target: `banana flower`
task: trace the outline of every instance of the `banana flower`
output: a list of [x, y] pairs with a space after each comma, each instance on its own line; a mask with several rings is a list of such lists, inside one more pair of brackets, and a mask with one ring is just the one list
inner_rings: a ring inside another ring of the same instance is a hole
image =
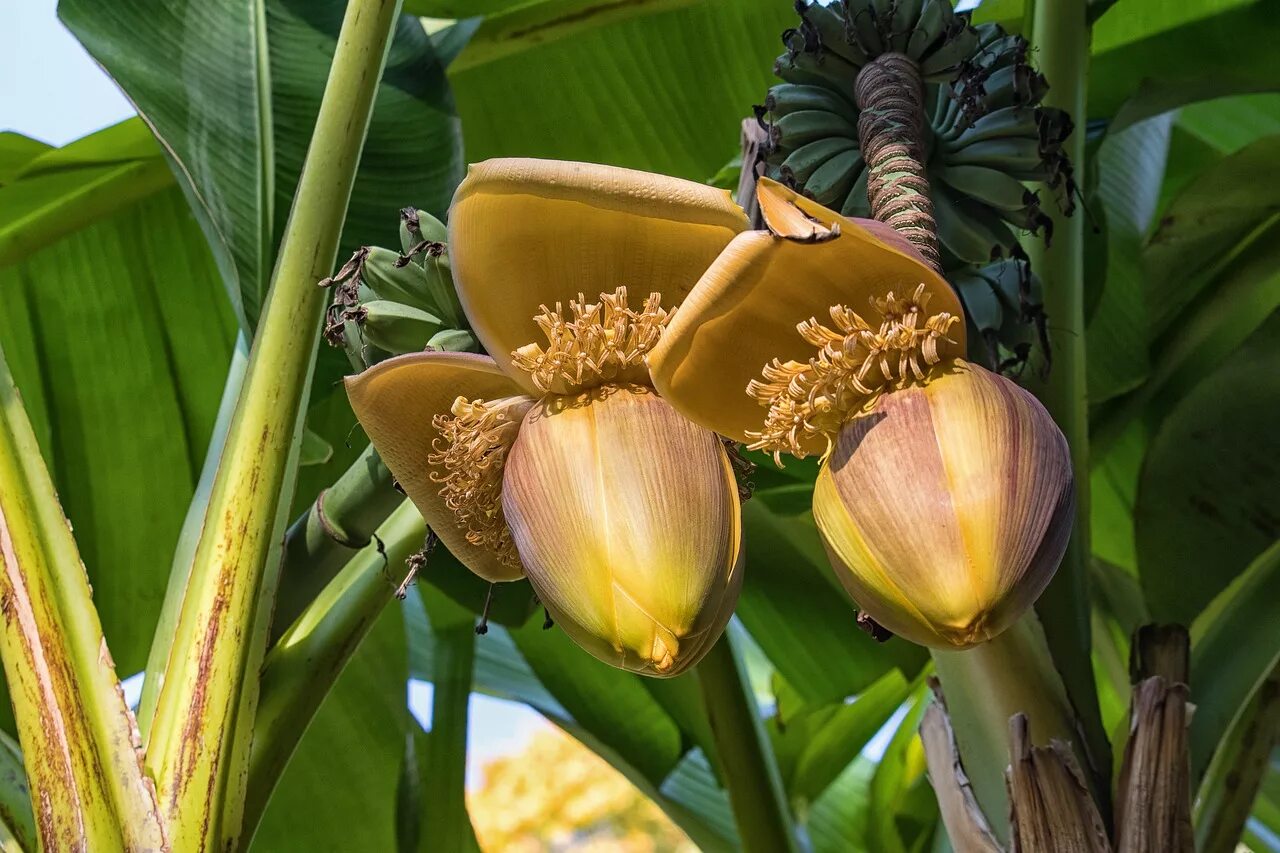
[[960, 649], [991, 639], [1009, 626], [1041, 594], [1063, 556], [1073, 515], [1074, 495], [1069, 454], [1062, 434], [1035, 397], [1005, 378], [963, 360], [965, 332], [960, 303], [948, 283], [895, 232], [879, 222], [846, 218], [766, 178], [757, 191], [768, 230], [741, 233], [702, 276], [648, 360], [658, 392], [695, 423], [774, 455], [823, 456], [812, 503], [814, 515], [831, 562], [850, 596], [880, 625], [919, 644]]
[[[606, 663], [648, 675], [672, 677], [697, 662], [721, 634], [736, 602], [742, 576], [740, 505], [731, 461], [720, 437], [682, 417], [655, 392], [644, 361], [701, 273], [748, 223], [727, 193], [700, 184], [625, 169], [569, 162], [511, 159], [474, 165], [456, 192], [450, 212], [448, 249], [461, 305], [487, 355], [419, 352], [390, 359], [346, 381], [357, 418], [396, 479], [444, 544], [477, 575], [496, 583], [526, 576], [555, 621], [579, 645]], [[628, 288], [648, 296], [631, 303]]]

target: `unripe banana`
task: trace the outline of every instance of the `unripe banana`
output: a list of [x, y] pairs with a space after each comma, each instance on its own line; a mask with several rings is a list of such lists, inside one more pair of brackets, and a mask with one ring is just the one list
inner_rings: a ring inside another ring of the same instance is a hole
[[841, 209], [841, 215], [860, 218], [870, 218], [870, 205], [868, 197], [868, 187], [869, 171], [863, 167]]
[[938, 223], [939, 238], [949, 253], [961, 262], [972, 264], [985, 264], [1005, 253], [1016, 241], [1009, 229], [982, 205], [954, 196], [940, 184], [931, 187], [935, 218]]
[[922, 11], [923, 0], [895, 0], [889, 4], [888, 18], [890, 25], [891, 38], [889, 46], [892, 51], [902, 52], [907, 51], [909, 42]]
[[361, 281], [377, 299], [394, 301], [425, 310], [433, 310], [435, 306], [428, 288], [427, 275], [422, 266], [412, 263], [402, 263], [402, 256], [392, 250], [375, 246], [369, 248], [367, 256], [361, 266]]
[[846, 119], [836, 114], [820, 110], [803, 110], [783, 116], [772, 124], [770, 133], [772, 142], [775, 146], [787, 149], [796, 148], [806, 143], [835, 136], [857, 140], [858, 136], [856, 127]]
[[810, 178], [805, 185], [805, 193], [821, 204], [829, 207], [844, 201], [861, 171], [863, 163], [860, 153], [856, 150], [848, 150], [833, 157], [813, 172]]
[[855, 66], [861, 66], [867, 64], [870, 58], [850, 39], [844, 16], [832, 5], [821, 3], [811, 3], [800, 13], [803, 21], [807, 22], [817, 35], [823, 48], [834, 53]]
[[784, 181], [800, 186], [804, 186], [816, 170], [838, 154], [857, 149], [857, 140], [846, 137], [828, 137], [801, 146], [790, 153], [779, 167], [779, 174]]
[[[776, 75], [784, 80], [794, 83], [826, 86], [839, 91], [851, 91], [860, 69], [848, 61], [833, 53], [816, 54], [804, 51], [802, 37], [796, 32], [789, 38], [789, 50], [776, 60], [774, 70]], [[792, 46], [799, 39], [799, 43]]]
[[453, 328], [467, 328], [469, 324], [460, 304], [453, 281], [450, 260], [444, 243], [434, 243], [421, 255], [428, 293], [431, 300], [430, 310], [445, 320], [446, 324]]
[[447, 329], [436, 333], [426, 344], [426, 350], [457, 352], [480, 352], [480, 345], [474, 334], [468, 330], [456, 329]]
[[961, 148], [947, 153], [946, 162], [951, 165], [967, 165], [984, 166], [1004, 171], [1021, 180], [1031, 180], [1037, 177], [1021, 177], [1029, 172], [1037, 174], [1044, 168], [1038, 138], [1006, 137], [988, 140]]
[[882, 40], [881, 35], [877, 22], [876, 10], [866, 2], [850, 3], [846, 8], [845, 15], [850, 16], [849, 31], [856, 46], [864, 53], [870, 57], [877, 57], [886, 51], [886, 46]]
[[359, 325], [361, 334], [370, 343], [393, 354], [423, 351], [428, 343], [442, 328], [442, 321], [434, 315], [408, 305], [388, 300], [376, 300], [361, 306], [353, 312], [354, 318]]
[[988, 140], [1008, 138], [1032, 138], [1038, 141], [1041, 137], [1041, 126], [1035, 110], [1025, 107], [1011, 106], [984, 115], [953, 139], [944, 141], [944, 146], [949, 150], [955, 150]]
[[1017, 65], [999, 69], [991, 74], [983, 83], [984, 94], [982, 98], [983, 107], [989, 113], [1006, 107], [1030, 105], [1038, 103], [1048, 91], [1048, 84], [1043, 76], [1026, 65]]
[[[949, 10], [942, 4], [948, 0], [926, 0], [920, 12], [917, 23], [909, 38], [906, 52], [909, 56], [922, 57], [934, 43], [940, 39], [944, 33], [946, 24], [945, 14]], [[922, 73], [925, 66], [922, 62]]]
[[427, 212], [410, 207], [401, 210], [400, 237], [403, 254], [409, 255], [414, 248], [425, 242], [444, 242], [447, 238], [447, 230], [444, 224]]
[[938, 178], [962, 194], [998, 210], [1019, 211], [1034, 203], [1036, 197], [1023, 184], [1002, 171], [980, 166], [943, 165], [936, 173]]
[[809, 110], [822, 110], [839, 115], [852, 123], [856, 123], [858, 116], [858, 109], [848, 98], [825, 86], [784, 83], [771, 88], [766, 97], [764, 106], [774, 120], [791, 113]]
[[968, 268], [947, 277], [960, 295], [964, 305], [966, 317], [979, 333], [998, 331], [1003, 322], [1003, 307], [1001, 299], [996, 294], [990, 281], [972, 269]]

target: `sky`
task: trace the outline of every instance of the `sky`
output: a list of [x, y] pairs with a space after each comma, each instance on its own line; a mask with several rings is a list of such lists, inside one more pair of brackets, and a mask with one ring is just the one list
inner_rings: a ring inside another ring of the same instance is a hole
[[[4, 34], [5, 49], [0, 51], [0, 130], [11, 130], [59, 146], [132, 116], [135, 112], [131, 104], [56, 18], [56, 0], [5, 0], [0, 3], [0, 33]], [[468, 786], [479, 785], [483, 765], [494, 758], [519, 752], [536, 732], [551, 725], [539, 714], [522, 705], [473, 694], [469, 707]], [[409, 707], [417, 719], [429, 730], [432, 685], [415, 681], [408, 686]], [[126, 694], [134, 704], [141, 692], [141, 675], [126, 679]]]

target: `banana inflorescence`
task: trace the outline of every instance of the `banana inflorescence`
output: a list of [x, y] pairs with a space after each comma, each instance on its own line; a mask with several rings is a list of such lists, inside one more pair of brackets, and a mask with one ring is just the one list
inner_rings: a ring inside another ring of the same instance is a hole
[[[953, 277], [962, 272], [971, 285], [959, 287], [966, 301], [993, 289], [979, 290], [971, 281], [1032, 281], [1016, 238], [1021, 231], [1051, 238], [1051, 221], [1041, 208], [1042, 199], [1023, 182], [1047, 183], [1066, 213], [1072, 209], [1072, 169], [1061, 147], [1073, 124], [1065, 112], [1039, 105], [1049, 86], [1027, 62], [1027, 41], [992, 24], [972, 27], [966, 14], [955, 13], [949, 0], [849, 0], [828, 4], [797, 0], [800, 25], [782, 34], [786, 50], [776, 61], [775, 72], [784, 82], [772, 87], [756, 113], [769, 132], [766, 160], [770, 176], [846, 216], [872, 217], [868, 194], [868, 168], [859, 138], [858, 76], [887, 53], [904, 56], [917, 65], [924, 88], [923, 158], [944, 272]], [[1039, 315], [1032, 287], [1017, 285], [1000, 316], [1019, 321], [998, 321], [973, 336], [996, 366], [1014, 361], [1037, 335], [1028, 320]], [[1014, 258], [1008, 269], [1021, 271], [1007, 277], [997, 260]]]
[[333, 289], [333, 298], [326, 314], [325, 338], [331, 345], [343, 348], [357, 371], [390, 356], [431, 349], [478, 352], [479, 346], [468, 326], [454, 290], [443, 223], [426, 213], [408, 207], [401, 212], [401, 252], [377, 246], [361, 247], [335, 275], [319, 283]]

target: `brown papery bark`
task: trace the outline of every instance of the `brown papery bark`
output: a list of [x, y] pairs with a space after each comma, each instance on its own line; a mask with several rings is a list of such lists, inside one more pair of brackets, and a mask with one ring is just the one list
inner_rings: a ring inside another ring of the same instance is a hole
[[1055, 739], [1047, 746], [1034, 746], [1030, 739], [1028, 720], [1025, 714], [1016, 714], [1010, 720], [1011, 762], [1007, 775], [1011, 808], [1011, 853], [1110, 853], [1111, 849], [1102, 820], [1070, 746]]
[[1131, 669], [1134, 682], [1131, 703], [1129, 734], [1117, 787], [1116, 816], [1116, 849], [1122, 853], [1139, 853], [1150, 850], [1190, 853], [1195, 846], [1191, 821], [1188, 741], [1189, 703], [1188, 699], [1189, 641], [1186, 629], [1179, 626], [1145, 626], [1138, 631], [1131, 650]]

